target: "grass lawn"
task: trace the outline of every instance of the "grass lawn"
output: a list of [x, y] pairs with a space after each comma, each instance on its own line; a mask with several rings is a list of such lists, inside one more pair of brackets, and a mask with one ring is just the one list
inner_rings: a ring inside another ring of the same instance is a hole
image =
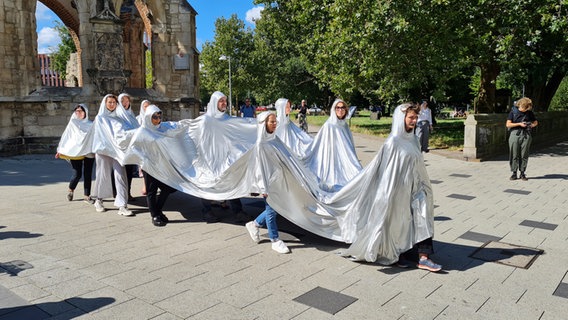
[[[434, 132], [430, 136], [430, 147], [438, 149], [442, 149], [459, 150], [463, 149], [464, 131], [464, 117], [457, 119], [438, 119], [437, 124], [434, 128]], [[370, 111], [364, 110], [357, 113], [357, 115], [352, 117], [350, 121], [350, 127], [352, 132], [387, 137], [391, 129], [392, 117], [382, 117], [379, 121], [370, 119]], [[310, 115], [308, 118], [308, 124], [312, 124], [320, 127], [328, 118], [328, 116], [314, 116]], [[295, 113], [293, 113], [290, 118], [295, 119]]]

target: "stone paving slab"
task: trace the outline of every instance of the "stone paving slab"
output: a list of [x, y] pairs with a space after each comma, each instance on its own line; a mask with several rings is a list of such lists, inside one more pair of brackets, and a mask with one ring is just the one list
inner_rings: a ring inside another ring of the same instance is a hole
[[[221, 223], [207, 224], [201, 221], [199, 199], [178, 192], [172, 195], [164, 211], [172, 222], [163, 228], [154, 228], [140, 194], [142, 179], [134, 179], [133, 192], [137, 198], [130, 206], [138, 216], [130, 218], [117, 215], [109, 200], [104, 204], [111, 210], [97, 214], [93, 207], [78, 200], [69, 202], [65, 199], [70, 168], [66, 162], [53, 159], [51, 155], [32, 155], [0, 159], [0, 290], [0, 319], [310, 319], [563, 319], [568, 306], [568, 256], [565, 251], [568, 244], [568, 146], [566, 142], [533, 153], [529, 161], [528, 181], [509, 181], [508, 163], [505, 159], [483, 162], [464, 162], [442, 150], [433, 150], [424, 156], [434, 191], [436, 261], [444, 265], [444, 271], [436, 274], [414, 268], [404, 269], [393, 266], [353, 262], [336, 255], [348, 245], [315, 236], [280, 218], [279, 227], [292, 252], [281, 256], [271, 250], [269, 242], [253, 243], [242, 225], [235, 222], [229, 210], [213, 209], [224, 218]], [[492, 236], [503, 242], [545, 251], [527, 270], [469, 257], [484, 243], [480, 237], [461, 237], [465, 234]], [[293, 300], [319, 287], [358, 299], [333, 315]], [[363, 163], [368, 163], [380, 147], [382, 139], [355, 134], [357, 151]], [[243, 200], [245, 210], [254, 216], [263, 210], [262, 199], [251, 197]], [[13, 308], [14, 298], [26, 307]], [[452, 198], [452, 194], [467, 196], [468, 200]], [[21, 261], [31, 266], [27, 268], [13, 261]]]

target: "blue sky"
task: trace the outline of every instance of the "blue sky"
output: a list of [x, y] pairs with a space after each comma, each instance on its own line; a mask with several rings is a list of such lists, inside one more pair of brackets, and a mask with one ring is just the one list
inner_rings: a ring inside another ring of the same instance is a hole
[[[237, 14], [238, 18], [245, 21], [247, 26], [254, 27], [254, 19], [259, 19], [262, 8], [254, 5], [252, 0], [197, 0], [195, 1], [188, 1], [198, 13], [196, 17], [197, 31], [197, 46], [199, 51], [204, 41], [212, 41], [214, 37], [215, 22], [217, 18], [222, 17], [228, 18], [233, 14]], [[55, 48], [60, 42], [59, 36], [53, 27], [55, 25], [54, 21], [61, 21], [53, 12], [38, 1], [37, 4], [36, 15], [38, 39], [38, 53], [49, 53], [51, 48]]]

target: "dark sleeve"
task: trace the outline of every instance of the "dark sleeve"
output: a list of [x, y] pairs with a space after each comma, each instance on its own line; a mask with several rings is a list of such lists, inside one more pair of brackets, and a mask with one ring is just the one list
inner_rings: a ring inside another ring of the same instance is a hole
[[508, 115], [507, 120], [512, 120], [510, 121], [514, 122], [513, 117], [514, 119], [513, 111], [511, 111]]

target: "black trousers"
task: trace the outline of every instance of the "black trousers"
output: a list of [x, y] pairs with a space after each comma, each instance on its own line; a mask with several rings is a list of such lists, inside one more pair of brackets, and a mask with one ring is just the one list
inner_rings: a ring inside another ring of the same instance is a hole
[[400, 255], [404, 258], [409, 261], [418, 261], [419, 255], [421, 254], [425, 254], [429, 255], [434, 253], [433, 246], [433, 240], [432, 238], [428, 238], [424, 240], [415, 244], [413, 248], [407, 251]]
[[69, 186], [70, 191], [75, 189], [83, 175], [84, 189], [84, 195], [89, 197], [91, 193], [92, 175], [94, 160], [94, 158], [88, 158], [86, 157], [82, 160], [70, 160], [71, 165], [73, 169], [73, 174], [70, 181]]
[[[162, 209], [166, 201], [170, 194], [177, 190], [173, 188], [156, 179], [144, 171], [142, 171], [143, 173], [146, 190], [147, 194], [146, 195], [147, 203], [150, 213], [153, 218], [158, 216], [163, 215]], [[158, 196], [158, 188], [160, 192]]]

